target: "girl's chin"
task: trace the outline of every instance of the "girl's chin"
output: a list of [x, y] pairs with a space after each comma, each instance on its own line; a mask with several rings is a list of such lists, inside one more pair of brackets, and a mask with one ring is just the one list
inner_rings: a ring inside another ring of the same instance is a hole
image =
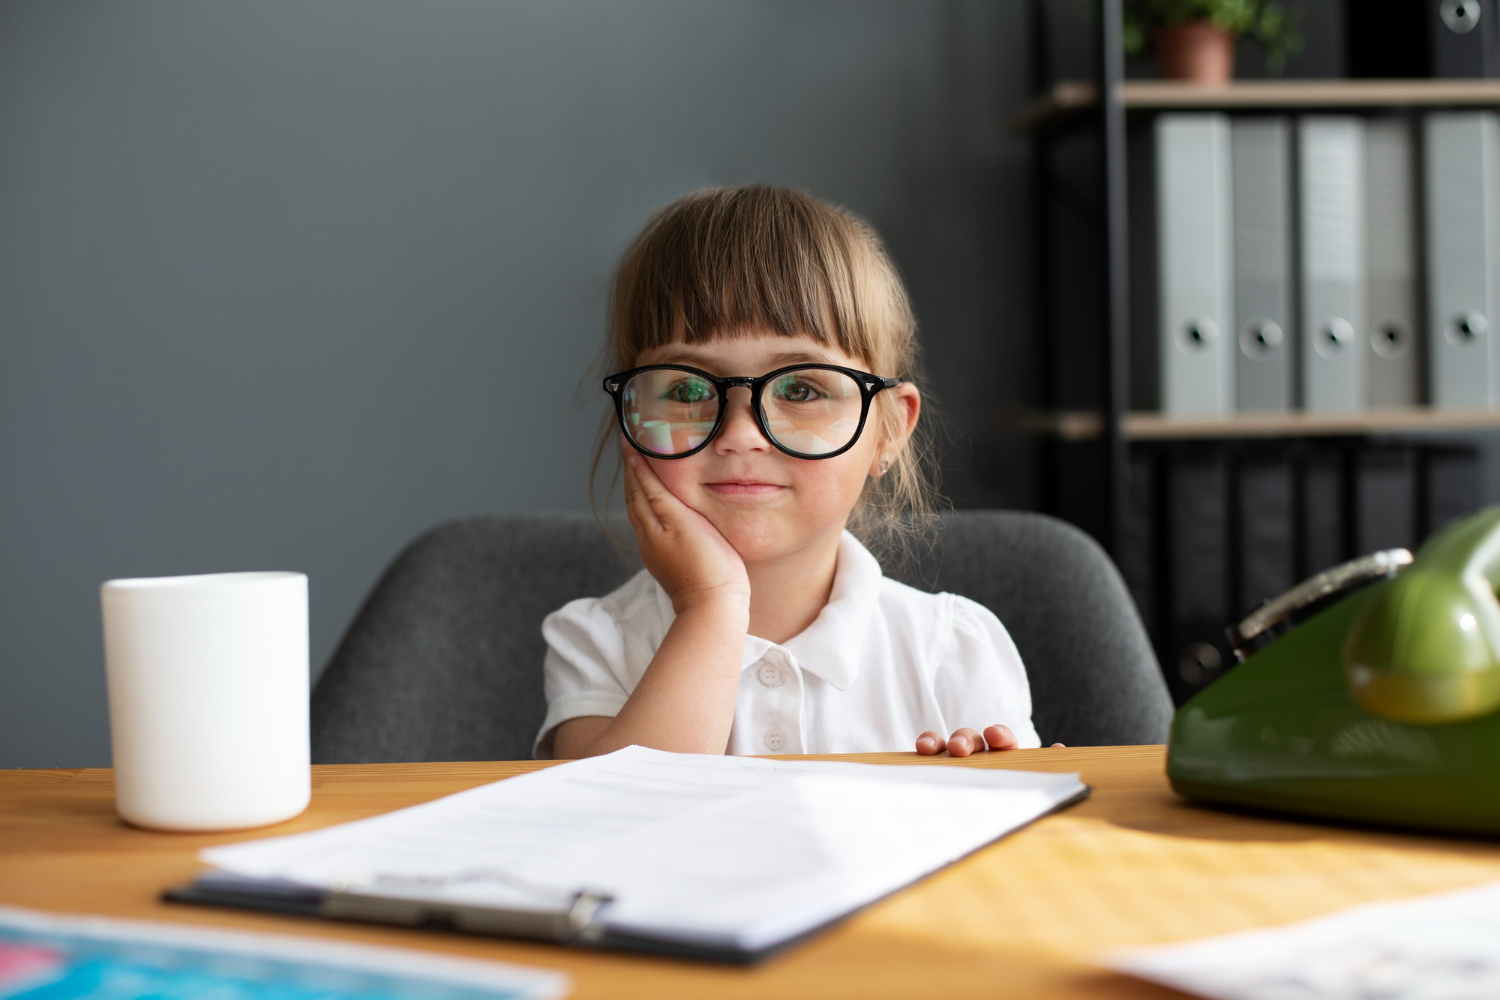
[[773, 560], [801, 550], [813, 540], [804, 533], [787, 527], [768, 525], [762, 521], [754, 524], [736, 523], [714, 524], [719, 531], [745, 562], [752, 563]]
[[745, 562], [757, 562], [776, 558], [796, 548], [796, 542], [785, 533], [768, 528], [763, 524], [743, 524], [730, 523], [714, 525]]

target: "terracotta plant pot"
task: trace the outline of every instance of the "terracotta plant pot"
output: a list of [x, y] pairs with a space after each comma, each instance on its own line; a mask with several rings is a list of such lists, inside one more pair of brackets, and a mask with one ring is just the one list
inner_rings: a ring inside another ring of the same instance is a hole
[[1222, 85], [1229, 83], [1233, 77], [1237, 37], [1207, 20], [1169, 25], [1158, 29], [1154, 37], [1158, 73], [1161, 78], [1189, 81], [1205, 84]]

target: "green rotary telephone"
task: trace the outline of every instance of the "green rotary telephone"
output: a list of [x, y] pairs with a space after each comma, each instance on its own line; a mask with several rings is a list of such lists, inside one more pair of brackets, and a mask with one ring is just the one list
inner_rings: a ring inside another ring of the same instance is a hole
[[1203, 801], [1354, 821], [1468, 832], [1500, 833], [1500, 602], [1500, 506], [1454, 523], [1430, 539], [1415, 556], [1401, 549], [1370, 555], [1319, 575], [1258, 609], [1228, 633], [1242, 663], [1179, 709], [1171, 728], [1168, 775], [1177, 792]]

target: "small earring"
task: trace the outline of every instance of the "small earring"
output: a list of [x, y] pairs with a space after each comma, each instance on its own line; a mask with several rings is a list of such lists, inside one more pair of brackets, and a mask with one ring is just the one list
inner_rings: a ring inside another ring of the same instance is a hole
[[879, 466], [879, 473], [883, 475], [888, 469], [890, 464], [888, 460], [883, 459]]

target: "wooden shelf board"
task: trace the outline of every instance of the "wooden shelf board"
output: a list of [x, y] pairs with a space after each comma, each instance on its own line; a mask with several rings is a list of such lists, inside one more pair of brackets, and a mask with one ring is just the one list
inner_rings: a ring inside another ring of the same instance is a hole
[[[1128, 81], [1122, 85], [1122, 101], [1127, 110], [1201, 109], [1206, 110], [1380, 108], [1500, 105], [1500, 79], [1413, 79], [1409, 80], [1252, 80], [1217, 86], [1158, 80]], [[1060, 81], [1047, 93], [1029, 102], [1012, 118], [1011, 129], [1024, 133], [1044, 133], [1063, 129], [1086, 116], [1097, 104], [1097, 86], [1087, 81]]]
[[[1169, 440], [1280, 437], [1317, 437], [1500, 429], [1500, 410], [1440, 410], [1418, 407], [1375, 410], [1352, 414], [1282, 413], [1244, 413], [1226, 417], [1173, 417], [1154, 412], [1130, 412], [1124, 418], [1124, 434], [1129, 440]], [[1095, 411], [1059, 411], [1026, 415], [1020, 423], [1024, 429], [1070, 441], [1096, 440], [1103, 434], [1103, 415]]]

